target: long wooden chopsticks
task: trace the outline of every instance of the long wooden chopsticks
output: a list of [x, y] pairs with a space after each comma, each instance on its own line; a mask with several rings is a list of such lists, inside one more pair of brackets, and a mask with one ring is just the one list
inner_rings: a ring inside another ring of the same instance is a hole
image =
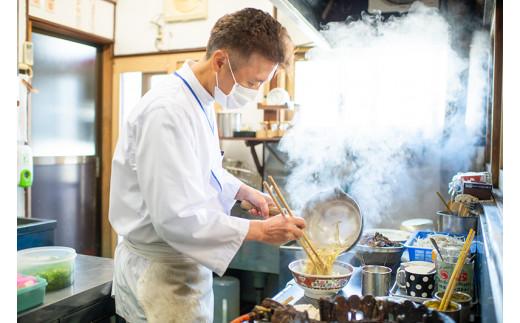
[[[320, 268], [325, 269], [325, 264], [310, 241], [305, 233], [304, 233], [302, 238], [299, 240], [304, 250], [309, 258], [317, 268], [322, 267]], [[272, 176], [269, 176], [268, 179], [271, 183], [280, 201], [283, 205], [289, 216], [294, 217], [294, 215], [277, 184]], [[275, 197], [271, 188], [268, 183], [264, 181], [263, 185], [265, 189], [269, 194], [278, 208], [281, 213], [285, 215], [284, 210], [280, 204]]]
[[449, 205], [441, 194], [441, 193], [437, 191], [436, 193], [439, 198], [441, 201], [445, 206], [448, 212], [453, 215], [454, 214]]
[[457, 283], [461, 272], [467, 257], [469, 250], [470, 252], [471, 244], [475, 235], [475, 231], [472, 229], [470, 229], [469, 233], [458, 257], [457, 262], [452, 273], [447, 287], [444, 293], [443, 297], [439, 306], [439, 311], [446, 311], [450, 303]]
[[[308, 257], [314, 265], [317, 269], [318, 268], [322, 267], [318, 261], [319, 260], [315, 259], [310, 248], [307, 244], [303, 239], [300, 239], [299, 241]], [[270, 186], [264, 180], [263, 185], [265, 189], [269, 194], [282, 215], [286, 214], [284, 210], [275, 197]]]

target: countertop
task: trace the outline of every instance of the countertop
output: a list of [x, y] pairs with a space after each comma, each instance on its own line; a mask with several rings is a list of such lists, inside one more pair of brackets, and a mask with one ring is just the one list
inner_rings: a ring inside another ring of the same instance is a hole
[[113, 270], [113, 260], [109, 258], [105, 258], [83, 255], [78, 255], [75, 261], [74, 283], [69, 287], [55, 291], [46, 293], [43, 304], [35, 308], [22, 312], [18, 314], [18, 322], [53, 322], [68, 316], [88, 306], [98, 303], [104, 299], [111, 298], [111, 294]]

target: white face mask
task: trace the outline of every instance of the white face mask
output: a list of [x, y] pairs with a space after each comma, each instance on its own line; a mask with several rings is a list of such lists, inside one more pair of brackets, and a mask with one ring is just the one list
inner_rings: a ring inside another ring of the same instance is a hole
[[216, 78], [216, 85], [214, 91], [214, 96], [216, 101], [225, 108], [230, 109], [235, 109], [242, 108], [248, 103], [255, 101], [258, 95], [259, 90], [250, 89], [242, 86], [237, 82], [233, 72], [228, 57], [227, 61], [234, 81], [234, 84], [229, 94], [226, 95], [219, 87], [218, 76], [215, 72]]

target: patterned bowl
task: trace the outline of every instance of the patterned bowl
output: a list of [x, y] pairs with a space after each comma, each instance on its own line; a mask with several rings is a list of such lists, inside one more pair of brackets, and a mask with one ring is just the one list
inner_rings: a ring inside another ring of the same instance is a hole
[[332, 275], [311, 275], [305, 273], [305, 265], [307, 260], [300, 259], [290, 263], [288, 267], [292, 274], [297, 284], [304, 289], [305, 296], [315, 299], [332, 296], [338, 293], [348, 282], [353, 274], [354, 268], [349, 264], [343, 262], [337, 261], [333, 264]]

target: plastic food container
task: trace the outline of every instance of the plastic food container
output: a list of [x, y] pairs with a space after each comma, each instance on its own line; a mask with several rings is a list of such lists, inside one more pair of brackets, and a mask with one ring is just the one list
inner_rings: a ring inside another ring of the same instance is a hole
[[[415, 246], [417, 239], [423, 239], [431, 235], [439, 234], [454, 237], [466, 237], [464, 236], [445, 232], [423, 231], [418, 231], [412, 234], [408, 240], [405, 244], [409, 254], [409, 261], [424, 261], [433, 262], [432, 255], [433, 248], [422, 248]], [[476, 248], [475, 242], [473, 242], [471, 246], [471, 252], [475, 252]]]
[[46, 280], [39, 277], [35, 277], [36, 283], [30, 286], [17, 289], [17, 312], [21, 312], [26, 310], [37, 306], [43, 303], [44, 299], [45, 291], [47, 284]]
[[75, 249], [65, 247], [39, 247], [37, 248], [32, 248], [19, 251], [17, 256], [18, 272], [23, 274], [37, 276], [47, 281], [47, 291], [51, 291], [61, 289], [71, 285], [74, 280], [74, 266], [76, 255]]

